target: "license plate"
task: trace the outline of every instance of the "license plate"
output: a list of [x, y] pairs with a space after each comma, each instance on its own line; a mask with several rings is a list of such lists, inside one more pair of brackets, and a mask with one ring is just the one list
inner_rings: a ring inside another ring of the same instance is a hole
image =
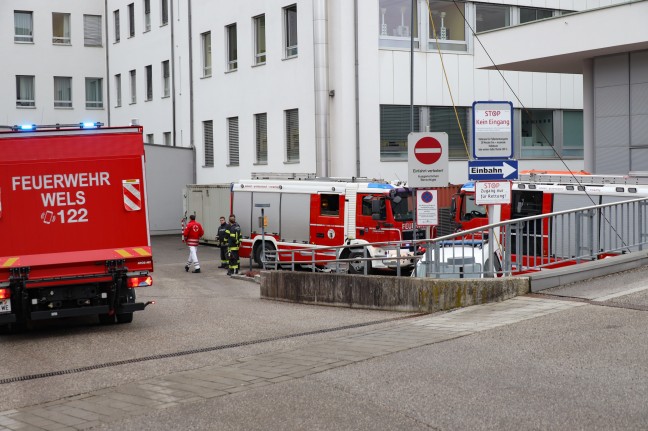
[[7, 313], [11, 312], [11, 299], [3, 299], [5, 300], [0, 300], [0, 313]]

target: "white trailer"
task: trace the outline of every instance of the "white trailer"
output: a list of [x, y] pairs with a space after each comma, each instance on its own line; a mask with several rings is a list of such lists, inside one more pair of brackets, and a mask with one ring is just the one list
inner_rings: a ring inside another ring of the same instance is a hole
[[231, 184], [219, 184], [197, 185], [187, 185], [183, 192], [184, 213], [183, 220], [186, 220], [192, 214], [196, 215], [196, 219], [202, 224], [205, 232], [203, 237], [200, 243], [216, 245], [217, 241], [217, 233], [220, 225], [219, 218], [222, 216], [227, 219], [231, 212], [230, 195], [231, 197]]

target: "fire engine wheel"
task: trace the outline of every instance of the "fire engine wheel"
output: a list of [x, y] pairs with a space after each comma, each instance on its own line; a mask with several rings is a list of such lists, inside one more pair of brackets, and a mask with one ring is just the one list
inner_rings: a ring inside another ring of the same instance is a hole
[[129, 312], [131, 313], [122, 313], [116, 314], [116, 319], [118, 323], [123, 324], [127, 323], [131, 323], [133, 319], [133, 312]]
[[[262, 246], [260, 242], [254, 249], [254, 260], [256, 264], [260, 267], [262, 267]], [[265, 244], [265, 248], [266, 252], [274, 252], [275, 250], [274, 244], [266, 240]], [[266, 265], [269, 265], [269, 261], [274, 261], [276, 258], [275, 254], [269, 255], [266, 254], [265, 258], [266, 262]]]
[[372, 274], [372, 264], [370, 260], [365, 261], [361, 260], [364, 256], [363, 252], [357, 251], [350, 251], [347, 258], [350, 259], [359, 259], [357, 260], [352, 260], [348, 262], [348, 274], [356, 274], [365, 275], [365, 265], [367, 265], [367, 275]]

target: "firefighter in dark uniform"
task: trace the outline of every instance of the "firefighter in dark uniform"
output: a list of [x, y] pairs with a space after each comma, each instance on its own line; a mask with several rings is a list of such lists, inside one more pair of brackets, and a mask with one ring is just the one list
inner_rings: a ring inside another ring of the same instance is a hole
[[229, 266], [227, 274], [228, 275], [238, 274], [240, 263], [239, 252], [239, 248], [241, 240], [241, 229], [239, 225], [236, 221], [235, 215], [229, 215], [229, 226], [226, 232], [226, 235], [228, 239], [228, 246]]
[[218, 229], [217, 234], [218, 245], [220, 249], [221, 261], [219, 268], [229, 268], [229, 261], [227, 256], [228, 244], [228, 236], [227, 232], [229, 227], [224, 216], [220, 216], [220, 225]]

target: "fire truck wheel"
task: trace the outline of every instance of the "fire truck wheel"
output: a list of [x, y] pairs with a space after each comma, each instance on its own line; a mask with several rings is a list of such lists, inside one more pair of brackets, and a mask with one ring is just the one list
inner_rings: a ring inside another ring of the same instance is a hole
[[[262, 245], [259, 243], [254, 249], [254, 260], [256, 264], [260, 267], [262, 267], [261, 259], [262, 249]], [[265, 248], [266, 252], [275, 252], [275, 247], [271, 242], [267, 241], [265, 243]], [[269, 255], [271, 256], [266, 255], [266, 262], [271, 261], [275, 259], [275, 254]]]
[[[356, 274], [365, 275], [365, 263], [367, 266], [367, 275], [372, 274], [372, 265], [370, 260], [365, 261], [359, 260], [353, 261], [353, 260], [349, 262], [348, 271], [349, 274]], [[357, 251], [351, 251], [348, 255], [348, 259], [362, 259], [365, 255], [361, 252]]]
[[118, 323], [123, 324], [127, 323], [131, 323], [133, 319], [133, 312], [129, 312], [131, 313], [124, 313], [116, 314], [116, 318]]
[[99, 314], [98, 316], [100, 324], [105, 325], [113, 324], [115, 321], [115, 315], [113, 314]]

